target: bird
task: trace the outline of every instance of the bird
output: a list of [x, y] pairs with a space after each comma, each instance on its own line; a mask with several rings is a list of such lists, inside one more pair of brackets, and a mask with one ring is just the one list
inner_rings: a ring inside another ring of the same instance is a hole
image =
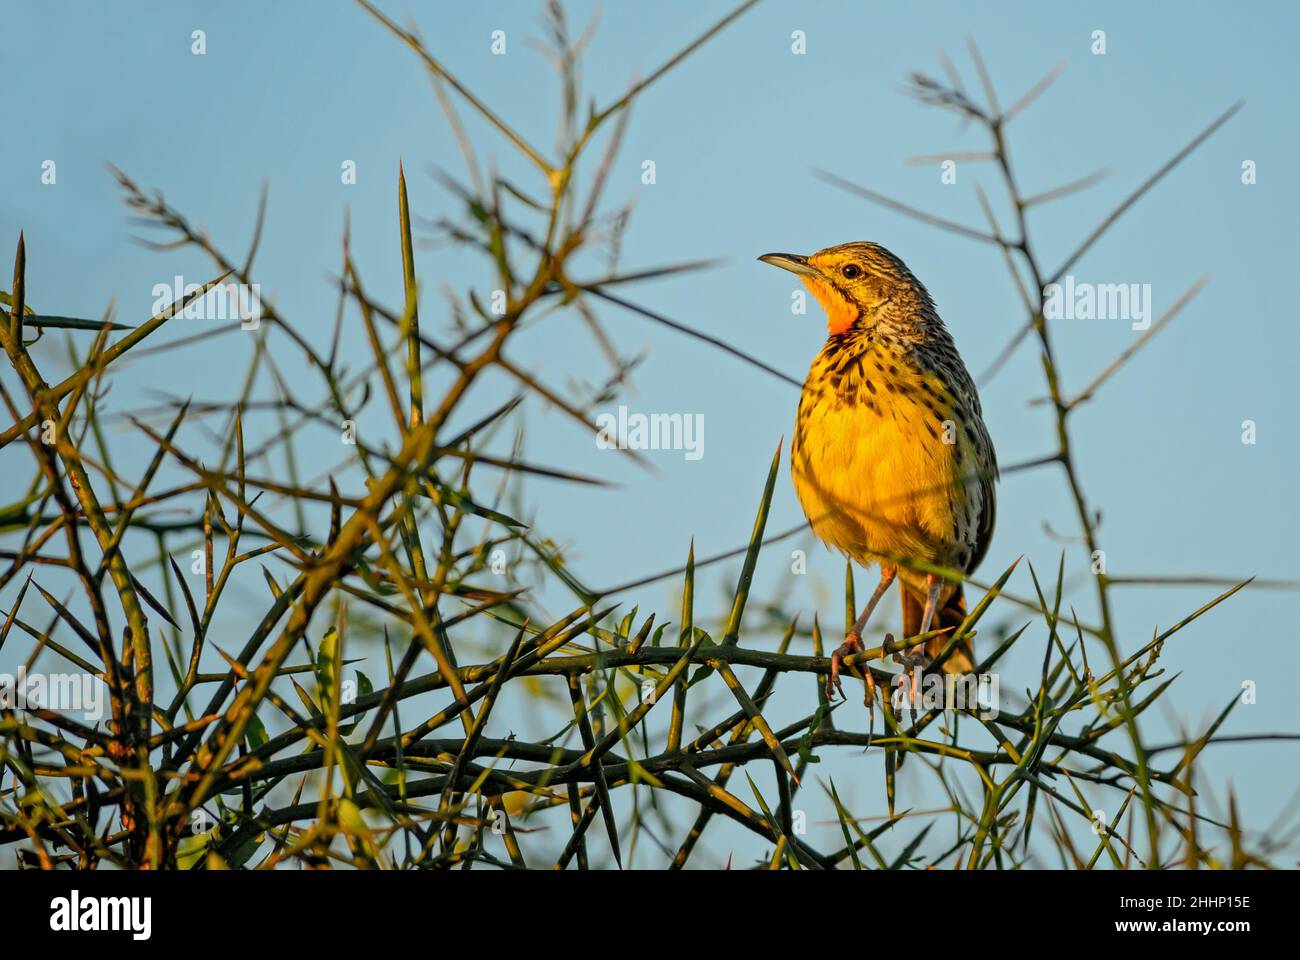
[[[848, 242], [810, 254], [768, 253], [757, 259], [797, 275], [826, 313], [828, 335], [803, 384], [790, 451], [792, 483], [815, 536], [860, 566], [879, 566], [880, 579], [862, 612], [832, 656], [826, 688], [827, 699], [843, 694], [840, 678], [844, 658], [863, 650], [862, 633], [878, 603], [897, 579], [901, 601], [903, 638], [910, 639], [938, 629], [950, 631], [894, 653], [905, 668], [898, 681], [901, 692], [910, 671], [912, 710], [920, 675], [946, 647], [950, 634], [966, 617], [962, 581], [924, 568], [939, 568], [965, 577], [976, 568], [987, 551], [994, 530], [998, 469], [994, 445], [984, 422], [977, 389], [927, 289], [899, 257], [875, 242]], [[974, 669], [969, 640], [962, 640], [943, 664], [944, 671], [963, 674]], [[875, 702], [872, 673], [864, 667], [868, 706]]]

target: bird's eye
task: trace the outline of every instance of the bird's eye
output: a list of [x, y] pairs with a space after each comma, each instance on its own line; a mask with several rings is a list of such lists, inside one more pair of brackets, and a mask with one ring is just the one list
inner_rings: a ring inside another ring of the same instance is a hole
[[846, 278], [851, 280], [859, 277], [862, 273], [861, 268], [855, 264], [849, 263], [842, 267], [841, 273]]

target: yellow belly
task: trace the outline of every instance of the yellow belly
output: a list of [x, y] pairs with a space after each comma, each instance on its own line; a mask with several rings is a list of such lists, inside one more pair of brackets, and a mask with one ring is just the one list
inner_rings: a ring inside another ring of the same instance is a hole
[[[883, 389], [878, 378], [875, 392], [859, 394], [859, 402], [846, 402], [829, 389], [804, 400], [792, 453], [792, 473], [796, 492], [815, 533], [829, 545], [863, 565], [898, 556], [947, 567], [962, 567], [969, 559], [979, 520], [978, 485], [969, 481], [976, 460], [967, 434], [957, 425], [945, 391], [921, 392], [919, 373], [897, 381], [898, 389]], [[909, 582], [925, 575], [899, 572]]]

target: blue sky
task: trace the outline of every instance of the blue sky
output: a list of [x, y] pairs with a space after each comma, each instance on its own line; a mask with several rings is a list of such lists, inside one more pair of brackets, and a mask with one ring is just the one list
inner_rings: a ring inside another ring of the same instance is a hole
[[[638, 286], [634, 300], [726, 341], [801, 380], [825, 333], [819, 311], [790, 315], [791, 278], [755, 262], [757, 254], [872, 239], [899, 254], [928, 287], [974, 375], [981, 375], [1023, 321], [1017, 296], [996, 250], [875, 207], [814, 177], [821, 168], [953, 221], [983, 225], [974, 185], [983, 185], [1009, 222], [994, 168], [964, 161], [948, 185], [935, 165], [906, 166], [907, 156], [987, 148], [980, 132], [899, 92], [911, 70], [940, 75], [937, 52], [945, 49], [974, 88], [964, 36], [976, 38], [1005, 106], [1063, 59], [1069, 66], [1053, 88], [1008, 127], [1017, 174], [1030, 194], [1109, 168], [1099, 186], [1031, 213], [1030, 226], [1045, 267], [1053, 270], [1110, 209], [1219, 113], [1243, 97], [1246, 107], [1132, 211], [1071, 270], [1080, 282], [1150, 284], [1157, 314], [1206, 273], [1202, 294], [1071, 420], [1083, 487], [1103, 518], [1100, 534], [1111, 574], [1298, 578], [1294, 382], [1300, 337], [1291, 282], [1297, 262], [1297, 187], [1287, 165], [1300, 149], [1294, 116], [1296, 7], [1277, 2], [1230, 10], [1214, 4], [1152, 4], [764, 3], [752, 11], [640, 99], [606, 194], [608, 204], [634, 203], [621, 254], [627, 269], [720, 256], [719, 268]], [[6, 71], [0, 94], [0, 251], [26, 231], [29, 299], [44, 313], [145, 320], [158, 282], [210, 279], [210, 267], [194, 253], [159, 254], [139, 246], [106, 161], [165, 196], [238, 260], [248, 242], [263, 181], [271, 194], [257, 273], [264, 293], [301, 329], [328, 338], [345, 211], [361, 276], [380, 301], [401, 303], [394, 178], [403, 159], [417, 218], [460, 217], [454, 200], [429, 176], [434, 164], [462, 176], [460, 159], [419, 61], [359, 8], [345, 3], [4, 4]], [[598, 586], [620, 582], [681, 563], [693, 537], [698, 556], [732, 548], [746, 539], [767, 465], [792, 423], [798, 391], [772, 377], [613, 307], [596, 307], [621, 354], [646, 353], [625, 403], [634, 411], [702, 413], [705, 456], [653, 452], [654, 473], [631, 467], [545, 407], [527, 406], [527, 458], [602, 476], [619, 486], [602, 492], [537, 481], [527, 491], [528, 516], [568, 552], [577, 572]], [[1181, 671], [1166, 713], [1146, 720], [1152, 741], [1200, 728], [1249, 680], [1258, 684], [1258, 703], [1238, 710], [1224, 732], [1296, 731], [1290, 687], [1300, 665], [1297, 592], [1249, 589], [1176, 636], [1165, 655], [1170, 672]], [[558, 84], [528, 38], [541, 35], [541, 4], [383, 4], [396, 21], [412, 20], [449, 69], [548, 154], [553, 154]], [[1021, 553], [1049, 577], [1062, 551], [1080, 616], [1096, 619], [1086, 560], [1061, 472], [1048, 468], [1002, 480], [996, 538], [978, 576], [989, 581]], [[605, 4], [585, 61], [586, 92], [605, 104], [721, 16], [724, 4]], [[1050, 411], [1025, 402], [1044, 393], [1039, 356], [1028, 342], [982, 391], [986, 420], [1004, 465], [1053, 451]], [[237, 393], [250, 341], [228, 337], [126, 370], [111, 401], [122, 410], [154, 389], [211, 401]], [[1295, 743], [1211, 748], [1204, 762], [1217, 787], [1235, 783], [1248, 821], [1263, 825], [1295, 799]], [[755, 595], [789, 593], [789, 605], [839, 624], [842, 561], [814, 547], [807, 577], [789, 574], [789, 543], [773, 549], [760, 565]], [[1067, 394], [1078, 390], [1139, 336], [1123, 320], [1061, 320], [1052, 331]], [[600, 366], [600, 354], [575, 318], [562, 316], [522, 336], [513, 354], [552, 386]], [[1116, 588], [1122, 646], [1131, 650], [1220, 592], [1214, 586]], [[426, 324], [442, 324], [440, 287], [487, 289], [481, 265], [444, 246], [417, 250]], [[500, 137], [463, 112], [481, 158], [537, 193], [545, 186]], [[834, 767], [841, 793], [880, 806], [879, 769]], [[737, 566], [720, 565], [696, 591], [708, 610], [721, 610]], [[793, 526], [802, 516], [783, 466], [770, 529]], [[624, 598], [672, 617], [678, 585], [668, 581]], [[1040, 625], [1005, 668], [1030, 683], [1043, 647]], [[25, 467], [0, 473], [6, 503], [29, 481]], [[51, 337], [37, 353], [47, 370], [59, 370], [63, 350]], [[498, 378], [474, 399], [482, 410], [509, 394]], [[338, 456], [323, 441], [303, 455], [322, 470]], [[490, 54], [491, 31], [506, 30], [507, 55]], [[356, 161], [357, 184], [340, 184], [340, 163]], [[207, 54], [191, 54], [191, 31], [206, 31]], [[57, 161], [57, 184], [41, 184], [42, 162]], [[346, 342], [360, 363], [365, 341], [355, 328]], [[1090, 53], [1093, 31], [1106, 31], [1106, 54]], [[277, 356], [295, 372], [293, 347], [281, 339]], [[549, 612], [565, 613], [567, 597], [548, 591]], [[591, 4], [571, 4], [571, 23], [585, 23]], [[1257, 423], [1257, 443], [1242, 444], [1242, 421]], [[641, 184], [642, 161], [655, 161], [656, 184]], [[1258, 183], [1241, 184], [1244, 160], [1255, 161]], [[790, 52], [794, 30], [805, 31], [807, 54]], [[1023, 565], [1011, 587], [1033, 593]], [[894, 601], [876, 627], [897, 626]], [[794, 698], [784, 705], [792, 719], [808, 706]]]

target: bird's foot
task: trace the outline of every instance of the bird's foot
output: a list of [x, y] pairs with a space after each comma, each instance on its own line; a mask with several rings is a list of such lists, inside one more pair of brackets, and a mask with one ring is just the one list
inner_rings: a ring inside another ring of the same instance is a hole
[[[858, 634], [850, 632], [843, 643], [832, 653], [830, 671], [826, 684], [825, 691], [828, 700], [833, 700], [837, 692], [841, 699], [845, 699], [840, 678], [843, 659], [864, 649], [861, 639]], [[863, 666], [862, 671], [866, 688], [866, 701], [869, 707], [874, 699], [874, 679], [869, 668]]]
[[915, 723], [917, 695], [922, 672], [929, 667], [932, 661], [926, 652], [925, 644], [919, 644], [905, 651], [894, 652], [892, 659], [904, 667], [898, 678], [898, 695], [900, 699], [905, 688]]

